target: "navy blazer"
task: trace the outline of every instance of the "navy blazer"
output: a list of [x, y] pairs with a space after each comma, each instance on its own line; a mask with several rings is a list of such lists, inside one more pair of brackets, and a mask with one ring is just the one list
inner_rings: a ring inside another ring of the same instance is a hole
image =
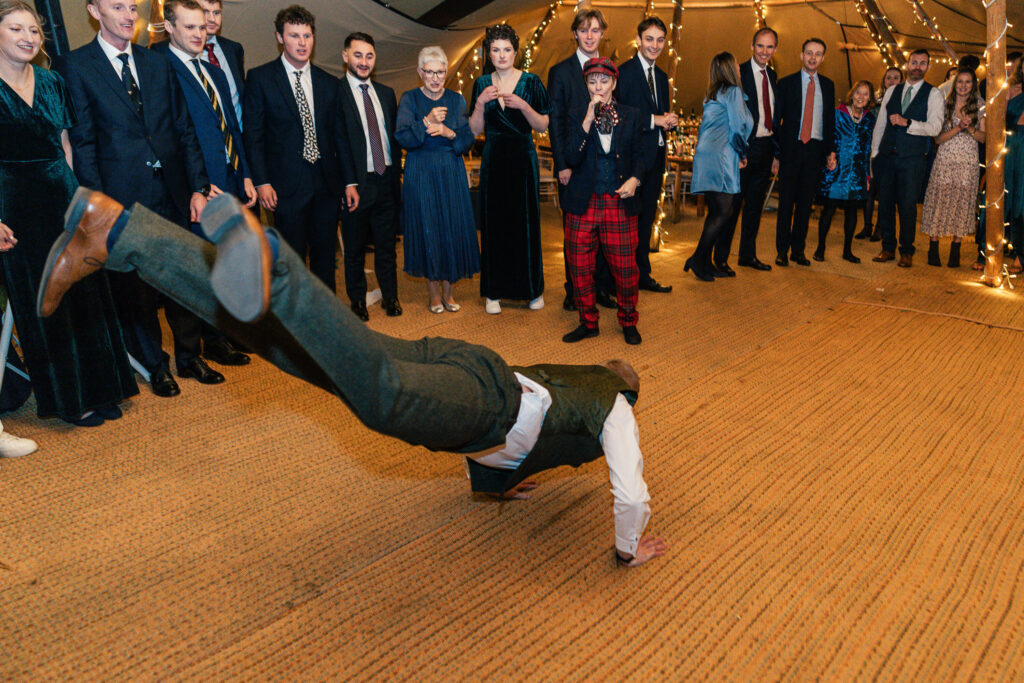
[[[166, 55], [170, 61], [181, 86], [203, 156], [207, 174], [211, 183], [223, 189], [227, 187], [227, 169], [224, 137], [220, 128], [220, 121], [206, 92], [197, 79], [194, 70], [170, 52], [170, 43], [165, 41], [152, 46], [152, 50]], [[205, 61], [201, 63], [208, 72], [219, 97], [228, 127], [240, 160], [239, 170], [239, 182], [244, 178], [251, 178], [246, 159], [242, 134], [231, 103], [230, 88], [225, 75], [221, 69]]]
[[[601, 148], [596, 123], [591, 125], [589, 133], [583, 130], [582, 125], [589, 103], [574, 110], [570, 118], [569, 141], [566, 157], [566, 161], [573, 172], [565, 190], [562, 208], [565, 212], [580, 215], [586, 212], [597, 182], [596, 173], [598, 152]], [[642, 181], [645, 170], [641, 120], [639, 110], [619, 103], [616, 108], [619, 115], [619, 123], [613, 129], [610, 151], [616, 157], [617, 179], [619, 186], [632, 176]], [[627, 215], [634, 216], [640, 214], [639, 190], [634, 196], [623, 200]]]
[[657, 108], [652, 96], [646, 73], [639, 55], [635, 56], [621, 65], [615, 95], [618, 102], [638, 110], [643, 131], [642, 138], [645, 155], [644, 164], [646, 169], [652, 170], [656, 164], [655, 160], [659, 147], [659, 127], [651, 128], [651, 115], [664, 115], [669, 111], [670, 97], [667, 74], [656, 65], [654, 69], [655, 90], [657, 94]]
[[[365, 184], [367, 176], [367, 144], [362, 122], [352, 89], [349, 84], [345, 75], [339, 79], [340, 95], [340, 105], [344, 119], [348, 140], [348, 146], [351, 151], [353, 182], [360, 186]], [[397, 100], [393, 89], [371, 79], [368, 84], [374, 89], [381, 107], [387, 138], [389, 142], [393, 169], [393, 189], [396, 202], [400, 186], [402, 149], [395, 136], [397, 112]]]
[[[799, 139], [803, 107], [803, 97], [801, 81], [801, 70], [779, 80], [777, 84], [775, 116], [775, 133], [778, 138], [779, 150], [779, 159], [784, 160], [792, 154], [800, 143]], [[825, 156], [835, 151], [834, 133], [835, 129], [835, 110], [836, 102], [833, 81], [819, 73], [816, 78], [820, 84], [822, 97], [822, 138]]]
[[[223, 51], [227, 59], [227, 68], [229, 69], [237, 87], [240, 101], [244, 95], [244, 81], [245, 77], [244, 58], [244, 47], [239, 43], [219, 35], [216, 38], [218, 44]], [[222, 63], [221, 68], [226, 68]]]
[[[556, 175], [571, 165], [565, 160], [570, 142], [572, 125], [578, 126], [582, 118], [576, 120], [574, 125], [570, 120], [571, 113], [585, 106], [591, 101], [576, 51], [572, 55], [549, 70], [547, 88], [551, 105], [549, 124], [549, 137], [552, 150], [554, 171]], [[560, 200], [564, 192], [564, 187], [559, 183]]]
[[[753, 69], [749, 59], [740, 65], [740, 71], [742, 90], [746, 97], [746, 105], [752, 116], [754, 125], [748, 140], [752, 142], [756, 137], [757, 129], [761, 119], [761, 103], [759, 99], [755, 82]], [[775, 103], [773, 111], [773, 126], [775, 122], [775, 113], [778, 109], [779, 100], [777, 75], [774, 69], [768, 66], [766, 70]], [[773, 128], [771, 139], [778, 147], [777, 129]], [[823, 103], [827, 105], [823, 97]]]
[[[209, 183], [201, 152], [180, 85], [167, 58], [137, 45], [131, 46], [143, 103], [142, 115], [136, 111], [118, 74], [95, 39], [55, 61], [54, 66], [67, 82], [77, 113], [78, 124], [70, 129], [75, 174], [82, 185], [102, 191], [127, 207], [149, 193], [139, 184], [163, 182], [169, 195], [184, 219], [188, 218], [191, 195]], [[158, 161], [161, 169], [160, 176], [154, 174], [153, 167]]]
[[[243, 109], [244, 127], [243, 136], [251, 177], [255, 185], [271, 184], [277, 193], [279, 203], [303, 203], [313, 189], [300, 187], [305, 176], [303, 165], [308, 163], [303, 158], [304, 132], [293, 89], [284, 66], [278, 57], [267, 63], [250, 70], [247, 76]], [[311, 76], [313, 88], [313, 114], [321, 163], [329, 191], [341, 201], [346, 186], [355, 182], [344, 122], [340, 107], [338, 78], [311, 64]]]

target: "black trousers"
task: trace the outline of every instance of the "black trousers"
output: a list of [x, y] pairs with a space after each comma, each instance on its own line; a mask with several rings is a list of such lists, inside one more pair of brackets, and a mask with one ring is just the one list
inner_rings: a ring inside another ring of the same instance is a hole
[[872, 162], [873, 176], [878, 188], [877, 226], [882, 238], [882, 249], [894, 253], [897, 247], [896, 214], [899, 213], [899, 250], [901, 254], [912, 255], [915, 250], [914, 243], [917, 220], [917, 204], [922, 194], [928, 171], [928, 158], [923, 155], [900, 157], [892, 153], [878, 153]]
[[771, 179], [771, 169], [775, 154], [775, 146], [770, 138], [755, 138], [748, 148], [747, 166], [740, 170], [741, 190], [735, 211], [724, 226], [714, 246], [714, 263], [726, 263], [729, 257], [738, 219], [742, 208], [742, 220], [738, 258], [745, 261], [753, 261], [756, 257], [756, 243], [765, 199]]
[[636, 261], [638, 268], [640, 283], [651, 281], [650, 245], [652, 228], [657, 216], [659, 200], [662, 192], [665, 166], [665, 147], [661, 146], [657, 150], [652, 168], [647, 171], [641, 180], [640, 193], [641, 209], [638, 220], [638, 241], [636, 253]]
[[797, 143], [786, 150], [779, 172], [780, 192], [776, 231], [777, 256], [784, 257], [790, 254], [794, 256], [804, 256], [812, 204], [817, 188], [824, 161], [824, 147], [821, 141], [812, 139], [807, 143]]
[[860, 200], [841, 200], [826, 198], [819, 221], [818, 240], [816, 254], [823, 256], [825, 249], [827, 237], [830, 229], [832, 220], [837, 208], [844, 208], [844, 230], [843, 255], [852, 254], [852, 242], [856, 228], [858, 211], [864, 208], [864, 202]]
[[275, 227], [292, 249], [305, 261], [308, 257], [309, 270], [332, 291], [336, 290], [335, 280], [338, 220], [340, 201], [331, 191], [326, 183], [321, 160], [313, 164], [304, 164], [302, 178], [298, 186], [304, 189], [303, 193], [290, 196], [278, 195], [278, 203], [274, 213]]
[[342, 212], [342, 237], [344, 245], [344, 267], [346, 292], [351, 302], [366, 300], [367, 284], [365, 273], [365, 262], [366, 246], [371, 240], [374, 247], [374, 268], [384, 301], [397, 298], [396, 244], [395, 232], [397, 201], [395, 194], [394, 167], [390, 165], [383, 175], [368, 172], [366, 180], [359, 188], [360, 200], [358, 210], [352, 213]]

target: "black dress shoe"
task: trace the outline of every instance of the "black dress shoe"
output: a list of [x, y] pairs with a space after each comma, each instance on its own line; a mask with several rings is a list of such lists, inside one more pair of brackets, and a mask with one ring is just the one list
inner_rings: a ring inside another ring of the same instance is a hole
[[816, 261], [820, 262], [824, 262], [825, 261], [825, 257], [823, 252], [815, 251], [812, 257]]
[[202, 359], [197, 357], [193, 359], [183, 366], [178, 368], [178, 376], [184, 378], [193, 378], [203, 384], [219, 384], [225, 381], [224, 375], [210, 368]]
[[150, 379], [151, 388], [154, 394], [161, 397], [172, 397], [180, 394], [180, 389], [169, 370], [165, 369], [161, 369], [152, 373]]
[[106, 420], [115, 420], [122, 417], [123, 413], [119, 407], [114, 404], [108, 405], [96, 408], [94, 412]]
[[877, 242], [881, 241], [881, 236], [879, 232], [875, 231], [876, 232], [873, 232], [869, 239], [870, 242]]
[[360, 300], [351, 303], [350, 308], [357, 317], [364, 322], [369, 321], [369, 316], [365, 301]]
[[775, 261], [775, 266], [785, 267], [789, 267], [789, 259], [785, 256], [778, 256]]
[[564, 300], [562, 306], [565, 311], [577, 311], [576, 305], [572, 297], [567, 295]]
[[736, 275], [735, 271], [726, 263], [719, 264], [713, 264], [714, 272], [714, 277], [735, 277]]
[[223, 365], [234, 366], [241, 366], [251, 363], [251, 358], [234, 347], [230, 341], [224, 339], [211, 344], [207, 344], [204, 349], [203, 357]]
[[604, 308], [613, 309], [617, 309], [618, 305], [615, 296], [607, 292], [602, 292], [598, 291], [596, 295], [596, 303]]
[[90, 411], [88, 415], [75, 419], [63, 418], [65, 422], [76, 426], [87, 427], [95, 427], [104, 424], [104, 418], [97, 411]]
[[672, 286], [668, 286], [662, 285], [652, 278], [639, 283], [639, 289], [641, 290], [659, 293], [670, 293], [672, 290]]
[[761, 271], [771, 271], [771, 266], [760, 261], [756, 257], [752, 259], [739, 259], [737, 262], [739, 266], [750, 268]]
[[382, 301], [382, 306], [384, 309], [387, 316], [392, 317], [396, 317], [402, 315], [403, 311], [398, 298]]
[[796, 263], [803, 266], [810, 266], [811, 264], [810, 260], [806, 258], [806, 256], [802, 254], [798, 255], [792, 255], [791, 260]]
[[584, 339], [598, 336], [599, 332], [599, 328], [589, 328], [582, 324], [562, 337], [562, 341], [566, 343], [573, 343], [578, 342]]
[[626, 326], [622, 328], [626, 343], [632, 345], [638, 345], [642, 342], [642, 338], [635, 326]]
[[865, 226], [865, 228], [856, 234], [854, 237], [859, 240], [870, 238], [873, 230], [869, 227]]

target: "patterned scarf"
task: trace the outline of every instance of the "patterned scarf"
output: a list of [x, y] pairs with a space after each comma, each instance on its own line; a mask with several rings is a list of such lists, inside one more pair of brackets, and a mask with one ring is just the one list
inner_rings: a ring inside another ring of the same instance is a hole
[[610, 103], [596, 106], [596, 123], [599, 134], [610, 134], [612, 130], [619, 122], [619, 116], [615, 107], [614, 100]]

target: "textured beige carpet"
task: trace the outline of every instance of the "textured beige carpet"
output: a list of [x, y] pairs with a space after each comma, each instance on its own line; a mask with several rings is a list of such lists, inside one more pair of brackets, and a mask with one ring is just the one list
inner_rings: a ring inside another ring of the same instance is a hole
[[[96, 429], [73, 429], [36, 419], [31, 405], [2, 420], [10, 430], [41, 442], [37, 455], [0, 464], [0, 679], [220, 678], [561, 679], [1020, 679], [1024, 674], [1024, 607], [1017, 592], [1024, 566], [1024, 425], [1021, 416], [1024, 326], [1019, 295], [976, 286], [973, 272], [917, 265], [907, 272], [886, 264], [830, 262], [704, 284], [681, 272], [700, 225], [692, 217], [671, 229], [668, 245], [654, 258], [657, 277], [676, 286], [672, 295], [641, 294], [642, 347], [627, 347], [606, 310], [600, 338], [569, 347], [558, 340], [576, 321], [560, 309], [562, 264], [556, 214], [546, 207], [547, 308], [537, 313], [509, 305], [501, 316], [486, 316], [472, 282], [456, 289], [464, 311], [438, 316], [426, 312], [423, 282], [401, 278], [406, 316], [389, 320], [373, 308], [371, 326], [400, 336], [449, 335], [491, 345], [513, 362], [590, 362], [621, 355], [635, 363], [644, 381], [638, 411], [653, 511], [651, 530], [670, 541], [670, 554], [634, 572], [615, 568], [607, 472], [601, 463], [546, 474], [533, 500], [500, 504], [470, 496], [460, 458], [427, 452], [369, 432], [334, 398], [258, 363], [226, 372], [228, 384], [209, 388], [184, 379], [179, 399], [156, 399], [144, 389], [121, 421]], [[766, 219], [760, 256], [769, 258], [773, 226]], [[863, 258], [878, 245], [857, 244]]]

